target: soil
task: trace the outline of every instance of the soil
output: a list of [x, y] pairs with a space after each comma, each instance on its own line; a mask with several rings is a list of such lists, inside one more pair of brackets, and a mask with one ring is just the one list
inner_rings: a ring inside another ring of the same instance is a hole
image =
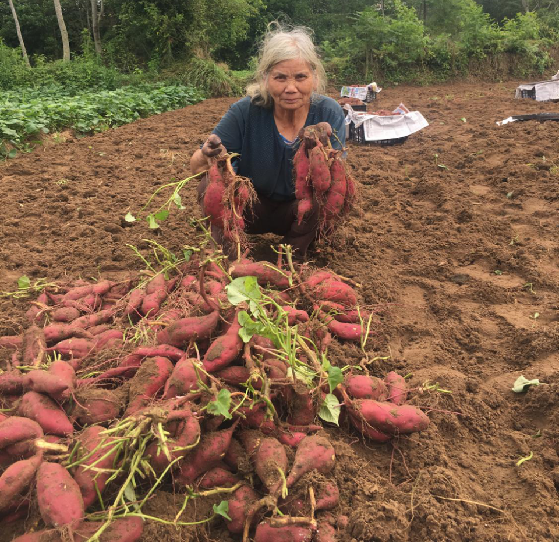
[[[384, 89], [367, 109], [393, 109], [401, 102], [424, 115], [430, 125], [397, 146], [349, 144], [347, 161], [361, 187], [361, 211], [350, 216], [333, 246], [319, 245], [313, 256], [315, 265], [326, 266], [360, 284], [364, 302], [379, 309], [382, 320], [366, 349], [371, 374], [383, 377], [390, 369], [408, 377], [409, 387], [424, 389], [413, 396], [416, 403], [425, 407], [432, 422], [427, 430], [389, 444], [365, 442], [345, 424], [327, 431], [338, 455], [334, 475], [342, 496], [333, 517], [344, 516], [338, 523], [339, 541], [419, 542], [430, 541], [522, 542], [558, 540], [558, 122], [529, 120], [499, 126], [495, 123], [513, 115], [558, 111], [558, 104], [513, 98], [515, 89], [523, 80], [497, 83], [458, 83], [427, 87], [396, 86]], [[89, 137], [61, 136], [0, 166], [0, 198], [3, 203], [0, 230], [0, 292], [14, 292], [19, 276], [57, 281], [123, 278], [146, 268], [138, 254], [154, 261], [149, 238], [176, 252], [197, 242], [190, 218], [199, 218], [194, 181], [181, 192], [186, 211], [173, 210], [158, 232], [149, 229], [143, 219], [131, 224], [123, 219], [128, 211], [138, 216], [155, 189], [189, 176], [189, 159], [234, 99], [213, 99]], [[230, 536], [220, 519], [197, 529], [178, 529], [151, 521], [146, 523], [142, 540], [241, 540]], [[0, 300], [0, 335], [18, 334], [28, 325], [24, 317], [30, 301], [7, 296]], [[150, 502], [146, 513], [172, 519], [183, 497], [160, 490]], [[333, 344], [328, 351], [333, 364], [358, 363], [365, 355], [355, 345]], [[31, 516], [2, 528], [0, 540], [8, 540], [38, 525]], [[255, 255], [274, 258], [268, 238], [253, 238]], [[524, 393], [513, 393], [512, 386], [520, 375], [541, 382]], [[187, 512], [194, 520], [206, 517], [212, 507], [202, 502]]]

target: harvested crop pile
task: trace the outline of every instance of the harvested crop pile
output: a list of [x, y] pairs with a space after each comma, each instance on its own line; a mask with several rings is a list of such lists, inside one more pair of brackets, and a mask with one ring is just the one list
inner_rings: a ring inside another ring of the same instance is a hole
[[1, 399], [5, 414], [0, 422], [0, 456], [3, 472], [0, 483], [8, 497], [0, 500], [2, 518], [7, 521], [16, 513], [38, 508], [42, 519], [35, 540], [68, 529], [104, 539], [109, 535], [132, 541], [141, 538], [143, 509], [156, 488], [184, 496], [184, 506], [176, 512], [175, 525], [190, 525], [182, 517], [197, 498], [212, 495], [218, 499], [208, 520], [221, 515], [227, 529], [249, 540], [306, 539], [333, 534], [337, 519], [324, 511], [337, 507], [339, 491], [333, 473], [337, 456], [324, 428], [338, 426], [377, 442], [386, 442], [398, 435], [424, 431], [430, 418], [414, 404], [414, 390], [409, 390], [404, 379], [392, 372], [384, 381], [368, 374], [367, 365], [338, 367], [327, 362], [327, 347], [335, 341], [355, 341], [363, 346], [376, 325], [375, 314], [361, 305], [359, 290], [346, 279], [327, 270], [293, 266], [290, 248], [284, 246], [277, 265], [242, 259], [226, 267], [221, 252], [191, 257], [170, 270], [121, 282], [75, 283], [46, 287], [28, 312], [29, 326], [20, 336], [1, 337], [0, 344], [12, 351], [10, 369], [0, 375]]

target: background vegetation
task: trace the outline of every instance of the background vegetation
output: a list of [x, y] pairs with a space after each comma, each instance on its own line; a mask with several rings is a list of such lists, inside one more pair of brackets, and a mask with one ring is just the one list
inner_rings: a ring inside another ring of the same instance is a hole
[[558, 70], [558, 2], [545, 0], [383, 0], [374, 4], [367, 0], [308, 0], [302, 3], [291, 0], [37, 0], [10, 0], [0, 3], [0, 133], [0, 155], [8, 153], [36, 131], [47, 132], [69, 126], [79, 133], [88, 133], [158, 112], [183, 106], [209, 96], [241, 96], [254, 64], [260, 37], [271, 20], [312, 27], [332, 84], [366, 84], [374, 80], [382, 86], [406, 82], [424, 85], [453, 78], [480, 78], [499, 80], [510, 78], [545, 78]]

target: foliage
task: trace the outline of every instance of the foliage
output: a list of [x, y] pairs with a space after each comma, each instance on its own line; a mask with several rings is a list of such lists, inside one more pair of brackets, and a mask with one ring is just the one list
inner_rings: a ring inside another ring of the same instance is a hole
[[233, 96], [240, 95], [242, 91], [241, 81], [232, 74], [226, 65], [218, 64], [213, 61], [195, 57], [189, 63], [184, 66], [184, 70], [181, 76], [181, 80], [201, 90], [208, 96], [216, 97], [219, 96]]
[[188, 87], [176, 85], [152, 84], [143, 84], [111, 91], [104, 90], [82, 92], [77, 96], [71, 91], [55, 85], [38, 89], [29, 88], [3, 92], [0, 102], [0, 145], [5, 146], [6, 141], [17, 145], [29, 137], [38, 133], [70, 128], [79, 133], [91, 133], [128, 123], [141, 118], [186, 106], [201, 100], [200, 94]]

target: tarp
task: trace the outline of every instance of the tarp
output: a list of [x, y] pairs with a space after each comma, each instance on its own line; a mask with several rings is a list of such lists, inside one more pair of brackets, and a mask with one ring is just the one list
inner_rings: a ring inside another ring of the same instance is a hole
[[373, 96], [373, 93], [379, 93], [382, 89], [374, 82], [373, 82], [366, 86], [342, 86], [340, 96], [343, 97], [355, 98], [359, 99], [363, 101], [368, 101], [368, 90]]
[[384, 116], [355, 112], [348, 104], [343, 107], [349, 111], [346, 117], [346, 123], [354, 122], [356, 127], [363, 125], [364, 131], [364, 137], [366, 141], [378, 141], [394, 139], [405, 137], [430, 125], [419, 111], [411, 111], [405, 114], [399, 114]]
[[559, 100], [559, 79], [552, 80], [545, 81], [523, 84], [518, 86], [515, 92], [515, 98], [522, 98], [522, 91], [527, 91], [531, 92], [534, 91], [536, 101], [542, 101]]

